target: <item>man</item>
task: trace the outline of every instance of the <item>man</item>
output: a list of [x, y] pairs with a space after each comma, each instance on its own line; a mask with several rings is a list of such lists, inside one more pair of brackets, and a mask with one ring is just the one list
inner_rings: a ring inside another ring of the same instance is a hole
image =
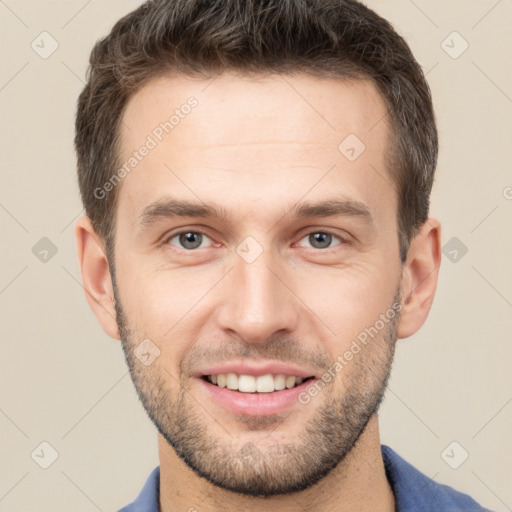
[[429, 88], [406, 43], [383, 18], [354, 0], [224, 0], [216, 2], [164, 0], [149, 2], [120, 20], [92, 52], [88, 82], [79, 99], [75, 138], [80, 188], [87, 215], [76, 222], [77, 249], [87, 300], [108, 336], [120, 339], [136, 390], [159, 435], [159, 463], [136, 500], [122, 511], [373, 511], [484, 511], [472, 498], [429, 479], [380, 442], [377, 413], [390, 375], [396, 340], [414, 335], [427, 318], [435, 292], [440, 261], [440, 223], [427, 215], [439, 144]]

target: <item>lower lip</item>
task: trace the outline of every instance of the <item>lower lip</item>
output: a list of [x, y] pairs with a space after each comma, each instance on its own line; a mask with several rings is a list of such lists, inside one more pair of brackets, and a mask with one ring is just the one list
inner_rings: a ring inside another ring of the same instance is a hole
[[201, 378], [197, 378], [201, 387], [220, 405], [236, 414], [248, 416], [264, 416], [279, 413], [295, 404], [300, 403], [298, 397], [309, 385], [314, 383], [316, 379], [310, 379], [293, 388], [267, 393], [245, 393], [222, 388], [207, 381]]

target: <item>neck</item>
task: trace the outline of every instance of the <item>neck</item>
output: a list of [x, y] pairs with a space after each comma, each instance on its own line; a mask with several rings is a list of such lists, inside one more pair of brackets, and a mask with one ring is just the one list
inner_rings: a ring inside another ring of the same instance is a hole
[[218, 488], [197, 475], [177, 456], [173, 449], [159, 433], [158, 437], [160, 466], [160, 512], [174, 512], [186, 510], [206, 512], [214, 512], [220, 510], [235, 511], [267, 512], [278, 510], [285, 512], [296, 511], [298, 507], [313, 512], [329, 510], [335, 512], [361, 512], [369, 510], [376, 512], [395, 512], [395, 498], [386, 476], [381, 451], [377, 415], [374, 414], [352, 450], [340, 464], [320, 482], [305, 491], [287, 495], [268, 498], [257, 498], [241, 495]]

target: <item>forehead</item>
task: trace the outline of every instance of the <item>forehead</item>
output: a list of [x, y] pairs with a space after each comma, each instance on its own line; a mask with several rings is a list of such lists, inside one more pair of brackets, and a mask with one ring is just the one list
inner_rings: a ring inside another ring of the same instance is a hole
[[[160, 77], [149, 82], [129, 100], [124, 113], [121, 133], [124, 149], [137, 143], [139, 132], [150, 134], [156, 127], [155, 122], [168, 122], [174, 112], [180, 119], [173, 119], [173, 136], [177, 143], [186, 144], [188, 140], [201, 138], [203, 145], [211, 145], [221, 141], [240, 145], [252, 142], [274, 142], [280, 134], [275, 129], [288, 128], [295, 141], [309, 142], [323, 140], [327, 135], [328, 141], [336, 142], [347, 129], [354, 130], [363, 140], [379, 125], [372, 136], [377, 136], [387, 129], [386, 108], [384, 101], [373, 82], [366, 80], [319, 78], [306, 75], [291, 76], [274, 74], [248, 76], [227, 72], [209, 79], [189, 77], [181, 74]], [[182, 122], [187, 116], [187, 104], [192, 98], [197, 102], [197, 107], [192, 109], [192, 121]], [[247, 125], [250, 121], [260, 123], [251, 130], [239, 131], [239, 125]], [[222, 130], [211, 130], [221, 126]], [[265, 127], [261, 124], [273, 123]], [[257, 128], [268, 128], [261, 131]]]
[[271, 210], [272, 202], [298, 199], [306, 193], [311, 198], [335, 187], [340, 193], [371, 204], [382, 192], [392, 197], [393, 190], [378, 191], [390, 187], [391, 179], [387, 177], [385, 154], [388, 146], [389, 130], [386, 104], [371, 81], [318, 78], [305, 75], [271, 75], [243, 76], [225, 73], [213, 79], [190, 78], [182, 75], [162, 77], [152, 80], [130, 99], [124, 112], [120, 135], [120, 160], [124, 165], [138, 153], [132, 167], [128, 166], [119, 195], [119, 208], [127, 208], [134, 216], [165, 193], [170, 193], [220, 202], [241, 208], [252, 200], [258, 201], [261, 207]]

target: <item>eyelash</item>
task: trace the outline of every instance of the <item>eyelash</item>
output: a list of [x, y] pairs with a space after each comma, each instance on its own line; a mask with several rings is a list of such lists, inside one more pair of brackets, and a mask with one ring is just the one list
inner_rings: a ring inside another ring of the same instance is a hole
[[[207, 237], [211, 239], [207, 233], [199, 229], [183, 230], [173, 233], [162, 240], [161, 245], [168, 245], [172, 239], [186, 233], [193, 233], [200, 234]], [[308, 232], [301, 237], [299, 241], [300, 241], [312, 234], [320, 233], [332, 236], [340, 241], [339, 246], [349, 243], [343, 238], [331, 231], [327, 230], [313, 230]], [[317, 248], [311, 247], [307, 249], [312, 249], [317, 251], [326, 252], [333, 249], [337, 245], [324, 248]], [[178, 249], [189, 253], [197, 252], [199, 249], [189, 249], [178, 247]], [[301, 248], [307, 248], [306, 246]]]

